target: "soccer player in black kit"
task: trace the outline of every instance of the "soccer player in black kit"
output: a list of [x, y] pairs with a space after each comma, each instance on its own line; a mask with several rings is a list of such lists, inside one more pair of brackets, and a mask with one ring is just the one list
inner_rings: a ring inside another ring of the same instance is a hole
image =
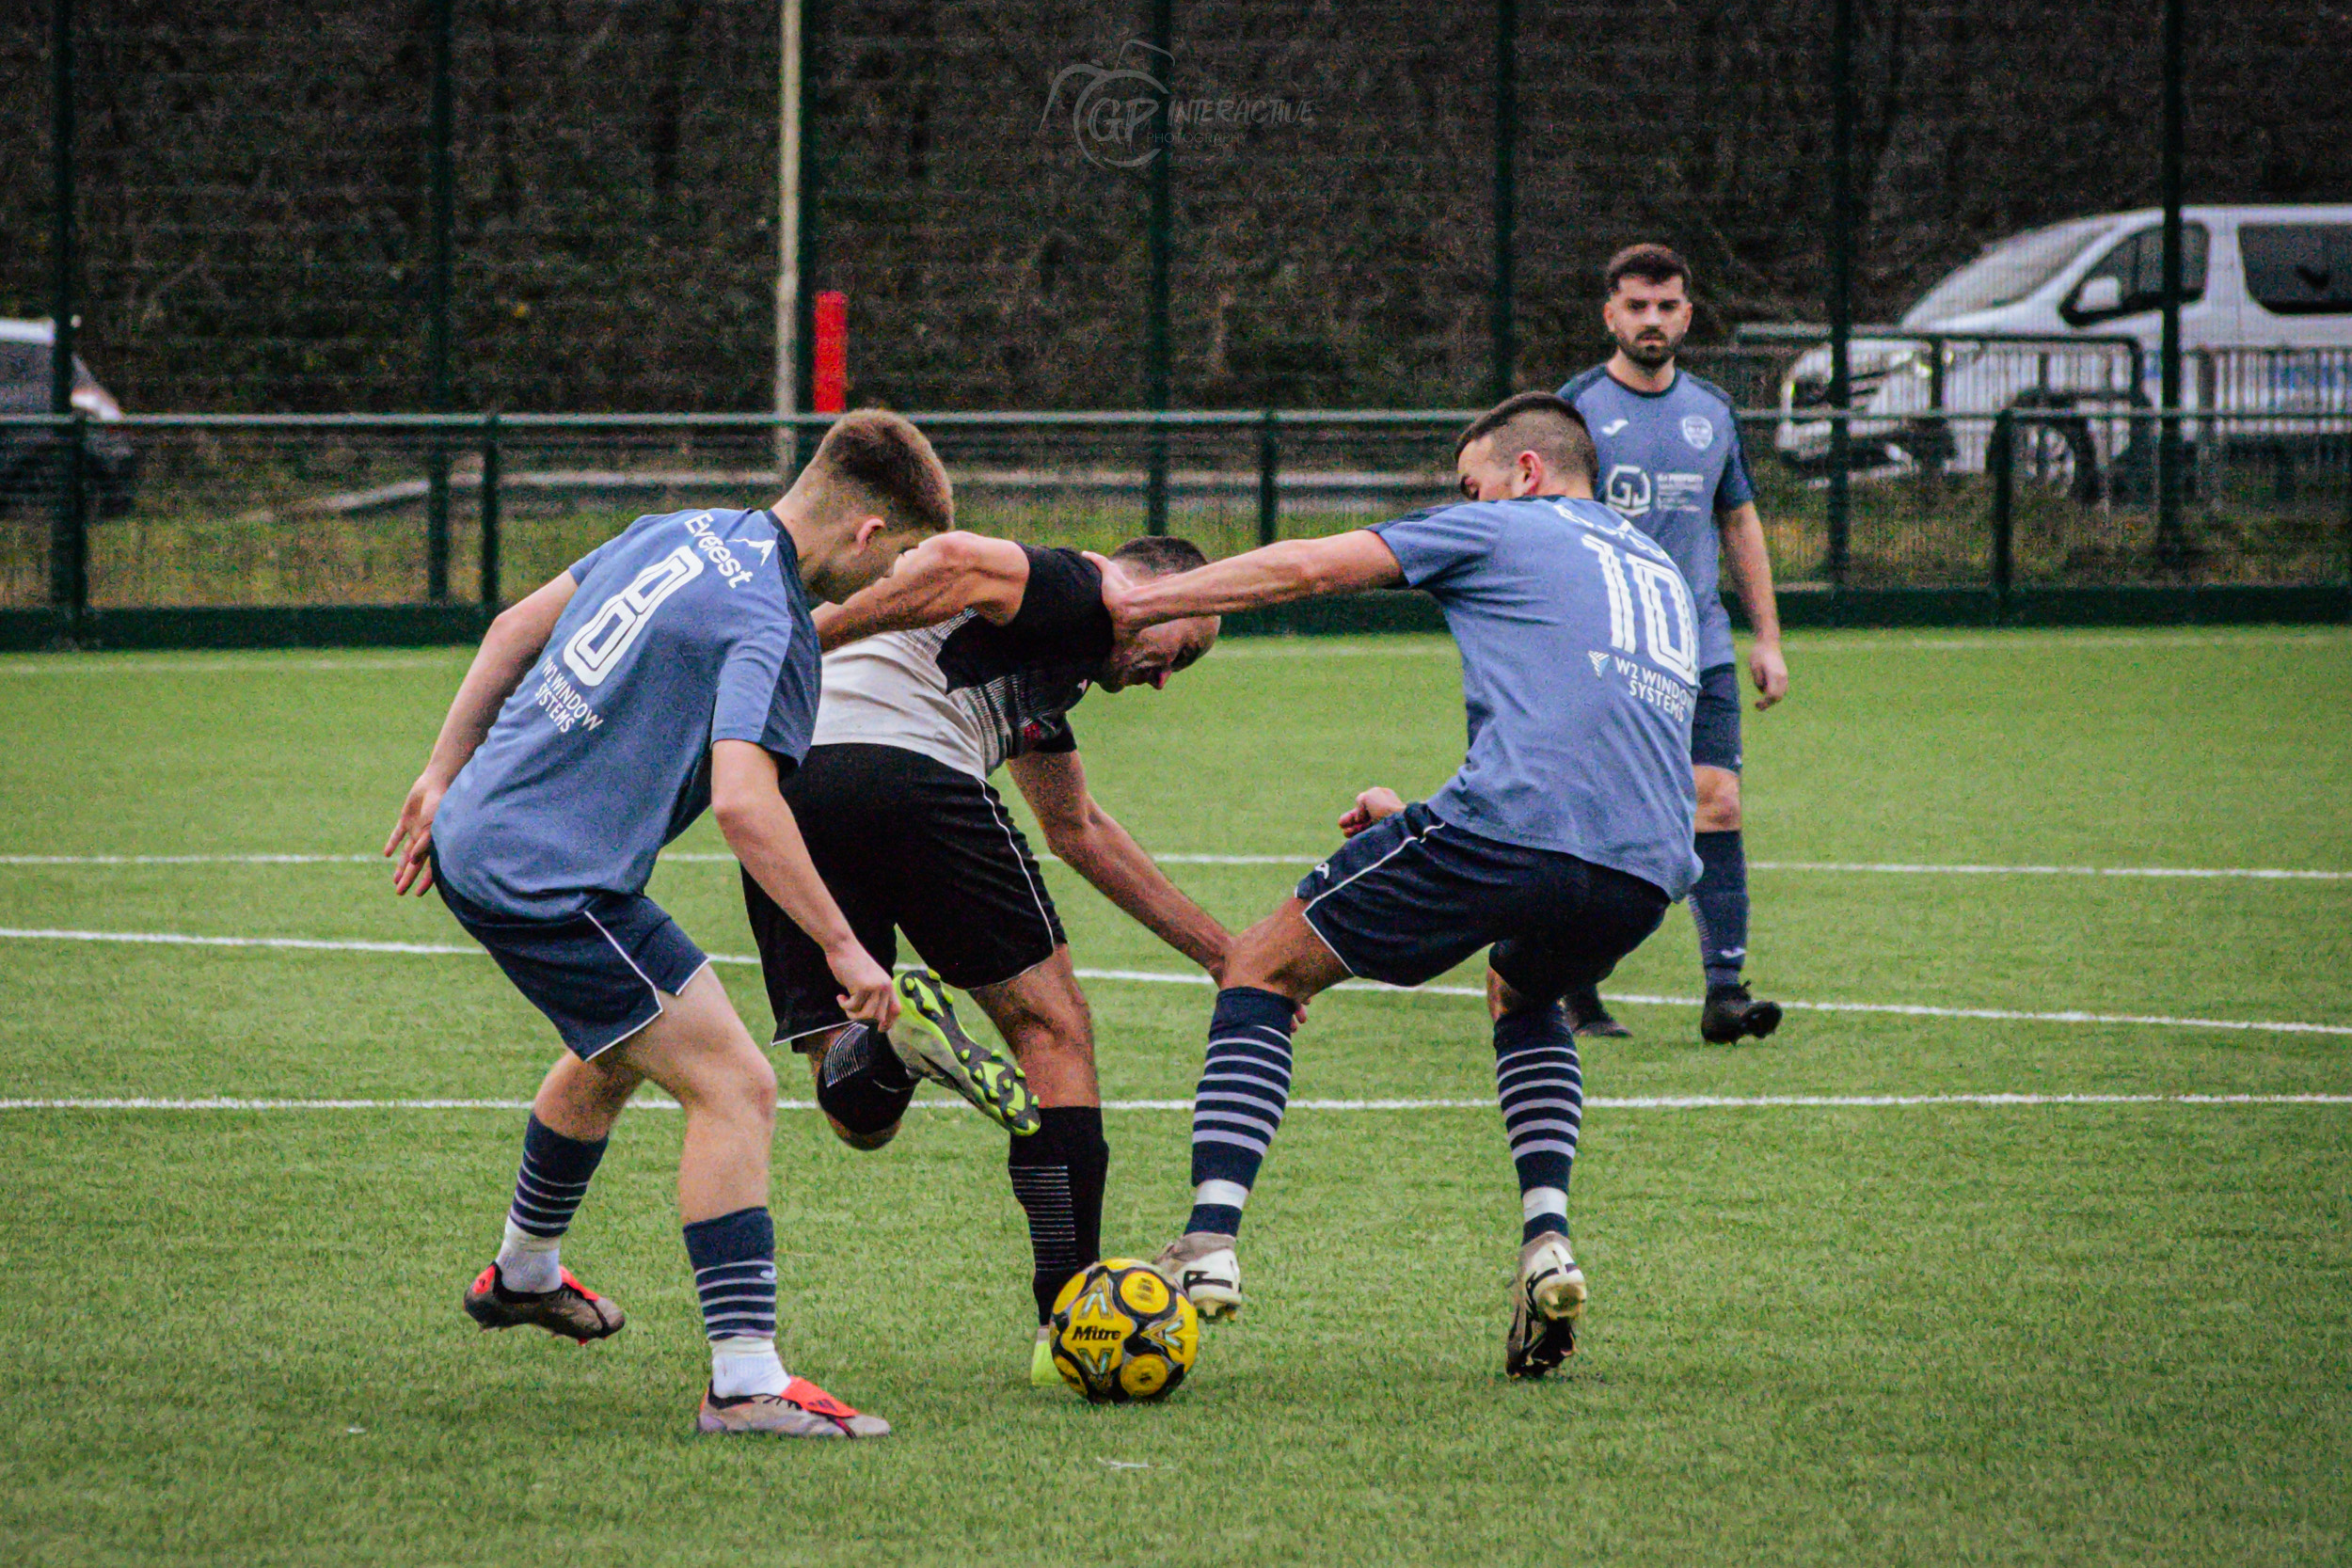
[[[823, 693], [811, 747], [787, 791], [814, 863], [866, 949], [890, 965], [900, 931], [930, 970], [899, 976], [900, 1022], [886, 1037], [847, 1019], [822, 955], [749, 878], [744, 891], [776, 1020], [776, 1041], [810, 1055], [819, 1103], [846, 1142], [870, 1149], [891, 1139], [920, 1076], [949, 1085], [1010, 1132], [1010, 1182], [1030, 1224], [1037, 1319], [1042, 1326], [1061, 1284], [1097, 1258], [1106, 1160], [1089, 1008], [1073, 972], [1065, 935], [1033, 855], [987, 778], [1003, 766], [1034, 811], [1052, 853], [1212, 977], [1221, 972], [1231, 934], [1177, 887], [1089, 794], [1068, 713], [1090, 689], [1158, 689], [1210, 650], [1219, 629], [1216, 617], [1197, 617], [1119, 636], [1105, 609], [1104, 591], [1204, 563], [1197, 546], [1167, 537], [1136, 539], [1100, 564], [1078, 552], [950, 531], [910, 552], [887, 578], [816, 617], [825, 649]], [[958, 1027], [941, 984], [969, 992], [1011, 1047], [1018, 1069]], [[1059, 1386], [1041, 1331], [1031, 1359], [1032, 1382]]]

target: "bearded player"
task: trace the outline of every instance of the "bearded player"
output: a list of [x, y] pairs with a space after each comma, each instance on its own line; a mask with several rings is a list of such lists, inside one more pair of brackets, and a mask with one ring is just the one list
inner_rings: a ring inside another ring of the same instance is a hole
[[[748, 873], [744, 892], [776, 1020], [776, 1041], [809, 1055], [819, 1102], [845, 1142], [871, 1149], [892, 1139], [920, 1077], [948, 1085], [1009, 1132], [1010, 1184], [1029, 1224], [1039, 1337], [1031, 1352], [1031, 1381], [1058, 1387], [1042, 1329], [1062, 1283], [1098, 1257], [1106, 1164], [1090, 1013], [1073, 973], [1062, 926], [1028, 846], [987, 780], [1002, 767], [1032, 808], [1051, 851], [1120, 909], [1215, 976], [1232, 939], [1090, 796], [1069, 712], [1092, 689], [1158, 689], [1210, 651], [1219, 625], [1209, 615], [1120, 634], [1110, 624], [1108, 594], [1204, 562], [1199, 548], [1178, 538], [1138, 538], [1100, 562], [1072, 551], [950, 531], [910, 552], [882, 582], [816, 617], [827, 652], [814, 742], [786, 791], [815, 863], [862, 943], [889, 964], [900, 931], [930, 970], [900, 975], [901, 1022], [885, 1035], [845, 1015], [822, 953]], [[968, 992], [1011, 1047], [1011, 1063], [959, 1027], [941, 983]]]
[[[1666, 547], [1692, 589], [1700, 623], [1700, 690], [1692, 726], [1692, 757], [1696, 795], [1695, 847], [1704, 869], [1690, 899], [1705, 981], [1701, 1037], [1719, 1045], [1770, 1036], [1783, 1021], [1779, 1004], [1752, 997], [1742, 976], [1748, 945], [1749, 897], [1741, 827], [1741, 715], [1730, 623], [1718, 589], [1721, 562], [1728, 561], [1754, 635], [1748, 662], [1759, 711], [1780, 701], [1788, 685], [1770, 563], [1730, 398], [1720, 388], [1677, 367], [1676, 354], [1692, 321], [1689, 267], [1675, 251], [1646, 243], [1620, 251], [1606, 267], [1604, 320], [1617, 346], [1610, 359], [1569, 381], [1559, 394], [1579, 411], [1597, 444], [1597, 498]], [[1581, 1035], [1621, 1036], [1630, 1033], [1608, 1014], [1595, 989], [1578, 988], [1566, 999]]]
[[1490, 946], [1487, 981], [1499, 1099], [1521, 1192], [1522, 1236], [1504, 1366], [1512, 1377], [1540, 1377], [1571, 1354], [1587, 1288], [1568, 1244], [1567, 1190], [1582, 1110], [1581, 1067], [1563, 994], [1597, 983], [1655, 928], [1695, 877], [1689, 745], [1700, 645], [1689, 587], [1661, 546], [1591, 499], [1594, 450], [1575, 411], [1549, 391], [1509, 398], [1463, 432], [1455, 460], [1463, 501], [1329, 538], [1281, 543], [1119, 593], [1112, 608], [1121, 630], [1327, 594], [1411, 585], [1435, 596], [1461, 650], [1470, 745], [1461, 771], [1426, 802], [1368, 789], [1340, 821], [1347, 840], [1270, 915], [1237, 938], [1224, 968], [1192, 1119], [1193, 1205], [1183, 1233], [1156, 1261], [1206, 1318], [1230, 1317], [1242, 1306], [1236, 1242], [1244, 1209], [1288, 1101], [1295, 1013], [1314, 995], [1351, 976], [1416, 987]]

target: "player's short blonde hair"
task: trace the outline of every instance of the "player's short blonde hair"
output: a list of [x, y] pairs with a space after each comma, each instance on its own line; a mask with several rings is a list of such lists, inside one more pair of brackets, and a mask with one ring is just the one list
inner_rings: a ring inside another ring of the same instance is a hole
[[849, 507], [883, 517], [893, 529], [937, 534], [953, 527], [953, 492], [947, 473], [929, 440], [915, 425], [899, 415], [879, 408], [863, 408], [845, 414], [830, 427], [800, 482], [814, 485], [813, 500], [820, 512]]

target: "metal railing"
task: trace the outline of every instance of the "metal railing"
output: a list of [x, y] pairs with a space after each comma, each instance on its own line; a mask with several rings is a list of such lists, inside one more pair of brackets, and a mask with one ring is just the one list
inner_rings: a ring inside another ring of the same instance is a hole
[[[108, 421], [41, 415], [0, 417], [0, 607], [45, 613], [67, 629], [124, 610], [255, 607], [499, 607], [645, 513], [771, 501], [827, 421], [824, 416], [141, 416]], [[1918, 414], [1907, 423], [1933, 430], [1921, 459], [1882, 441], [1887, 463], [1851, 475], [1842, 519], [1829, 509], [1831, 476], [1772, 457], [1788, 416], [1770, 411], [1739, 416], [1776, 575], [1790, 598], [1892, 591], [1987, 592], [2006, 615], [2015, 600], [2069, 589], [2337, 589], [2352, 583], [2352, 413], [2016, 409], [1994, 414]], [[1186, 534], [1216, 556], [1274, 540], [1335, 532], [1452, 499], [1454, 439], [1470, 410], [915, 415], [950, 467], [961, 526], [1032, 542], [1105, 548], [1152, 530]], [[2180, 505], [2165, 509], [2153, 462], [2167, 430], [2178, 436]], [[1871, 416], [1822, 412], [1807, 419], [1864, 422]], [[1980, 453], [1977, 467], [1933, 452]]]

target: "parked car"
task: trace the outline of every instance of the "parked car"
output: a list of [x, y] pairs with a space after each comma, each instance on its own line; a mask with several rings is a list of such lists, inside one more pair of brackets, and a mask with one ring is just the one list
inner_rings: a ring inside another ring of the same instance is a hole
[[[128, 511], [135, 499], [138, 456], [126, 433], [113, 426], [123, 418], [121, 407], [76, 356], [71, 405], [90, 417], [85, 442], [85, 479], [98, 515], [114, 516]], [[43, 414], [51, 408], [54, 331], [50, 322], [0, 319], [0, 414]], [[0, 424], [0, 511], [48, 504], [56, 494], [58, 460], [54, 429]]]
[[[2062, 410], [2069, 417], [2026, 422], [2021, 436], [2027, 471], [2088, 501], [2149, 455], [2148, 422], [2098, 416], [2160, 402], [2162, 213], [2152, 209], [2071, 220], [2000, 242], [1928, 291], [1893, 329], [1867, 328], [1851, 341], [1851, 464], [1981, 472], [1991, 432], [1987, 421], [1916, 419], [1931, 412], [1989, 414], [2010, 409]], [[2352, 206], [2239, 206], [2185, 207], [2183, 241], [2183, 406], [2233, 415], [2345, 413], [2346, 421], [2232, 421], [2208, 431], [2192, 421], [2187, 435], [2279, 444], [2352, 433]], [[1801, 355], [1783, 378], [1777, 450], [1795, 466], [1820, 469], [1829, 462], [1829, 351], [1820, 346]]]

